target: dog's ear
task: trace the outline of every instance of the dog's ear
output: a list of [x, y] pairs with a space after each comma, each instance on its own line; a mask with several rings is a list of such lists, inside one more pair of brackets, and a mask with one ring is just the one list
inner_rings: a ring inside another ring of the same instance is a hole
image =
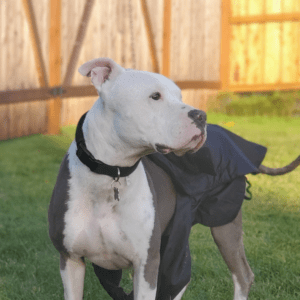
[[98, 58], [92, 60], [85, 63], [78, 69], [79, 73], [83, 75], [84, 76], [91, 77], [92, 82], [97, 89], [100, 90], [103, 83], [104, 83], [108, 80], [112, 80], [116, 78], [118, 76], [126, 70], [123, 68], [112, 60], [113, 59], [107, 58]]

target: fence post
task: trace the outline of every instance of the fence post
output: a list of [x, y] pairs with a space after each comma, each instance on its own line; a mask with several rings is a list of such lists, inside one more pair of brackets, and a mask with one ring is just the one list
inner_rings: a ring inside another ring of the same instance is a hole
[[221, 47], [220, 54], [221, 52], [220, 61], [220, 71], [221, 89], [224, 91], [228, 90], [230, 82], [230, 52], [231, 30], [230, 24], [231, 10], [231, 1], [229, 0], [222, 0], [221, 3]]
[[162, 70], [162, 74], [167, 77], [170, 77], [170, 53], [171, 33], [171, 19], [172, 1], [170, 0], [164, 0], [164, 6], [163, 27], [163, 49]]
[[[61, 86], [61, 0], [50, 0], [50, 17], [49, 40], [49, 86]], [[60, 96], [53, 98], [48, 101], [48, 134], [58, 134], [60, 131], [60, 121], [62, 101]]]

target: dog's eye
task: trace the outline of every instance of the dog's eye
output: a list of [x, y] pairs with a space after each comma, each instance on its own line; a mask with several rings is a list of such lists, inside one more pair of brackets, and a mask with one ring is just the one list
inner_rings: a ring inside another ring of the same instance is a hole
[[161, 98], [161, 94], [158, 92], [153, 93], [150, 97], [151, 98], [154, 100], [159, 100]]

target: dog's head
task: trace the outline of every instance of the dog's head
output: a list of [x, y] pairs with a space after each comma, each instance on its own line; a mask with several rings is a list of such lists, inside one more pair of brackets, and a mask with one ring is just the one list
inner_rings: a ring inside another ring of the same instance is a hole
[[173, 151], [178, 155], [182, 155], [188, 151], [195, 152], [204, 144], [206, 137], [206, 113], [196, 109], [182, 102], [181, 90], [173, 81], [159, 74], [142, 71], [132, 70], [126, 70], [109, 58], [99, 58], [90, 61], [82, 65], [78, 70], [82, 75], [90, 77], [100, 96], [101, 105], [104, 115], [109, 115], [109, 119], [112, 120], [113, 131], [118, 137], [133, 147], [137, 147], [141, 149], [146, 153], [150, 153], [154, 151], [158, 151], [165, 154]]

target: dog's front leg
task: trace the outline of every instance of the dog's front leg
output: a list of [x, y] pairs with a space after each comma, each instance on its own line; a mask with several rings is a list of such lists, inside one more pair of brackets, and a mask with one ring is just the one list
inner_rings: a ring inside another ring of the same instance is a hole
[[67, 257], [61, 253], [60, 258], [60, 269], [61, 277], [63, 282], [64, 290], [64, 296], [65, 300], [82, 300], [83, 298], [84, 279], [85, 273], [85, 264], [83, 258], [73, 258]]
[[146, 265], [142, 263], [137, 266], [134, 267], [134, 279], [133, 283], [134, 293], [134, 300], [155, 300], [156, 296], [157, 288], [157, 283], [159, 264], [159, 257], [158, 259], [150, 262], [148, 261]]

